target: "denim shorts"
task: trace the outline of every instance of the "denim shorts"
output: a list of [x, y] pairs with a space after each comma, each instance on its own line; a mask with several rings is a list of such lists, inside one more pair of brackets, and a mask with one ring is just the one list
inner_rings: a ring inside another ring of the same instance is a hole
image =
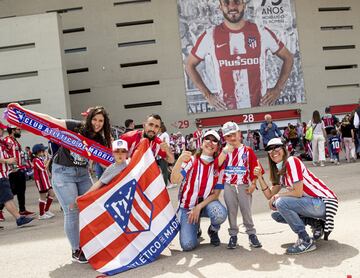
[[14, 196], [13, 195], [11, 189], [9, 180], [5, 178], [1, 178], [0, 181], [0, 204], [4, 204], [10, 200], [12, 200]]

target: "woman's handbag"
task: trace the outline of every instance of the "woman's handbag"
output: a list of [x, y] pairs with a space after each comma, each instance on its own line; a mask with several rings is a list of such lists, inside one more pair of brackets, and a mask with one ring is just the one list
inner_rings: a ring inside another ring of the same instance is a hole
[[313, 127], [311, 126], [312, 127], [308, 127], [305, 134], [305, 138], [306, 140], [311, 141], [313, 137]]
[[305, 139], [309, 141], [311, 141], [313, 138], [313, 132], [317, 125], [317, 123], [313, 129], [312, 124], [311, 126], [307, 128], [305, 135]]

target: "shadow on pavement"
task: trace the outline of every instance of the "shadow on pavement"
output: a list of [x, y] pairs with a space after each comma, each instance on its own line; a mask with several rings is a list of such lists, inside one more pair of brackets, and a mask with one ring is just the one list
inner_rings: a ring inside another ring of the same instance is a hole
[[[291, 256], [283, 254], [272, 254], [262, 248], [249, 250], [241, 246], [233, 250], [228, 250], [225, 243], [218, 247], [214, 247], [207, 244], [202, 244], [195, 250], [188, 252], [183, 252], [179, 250], [171, 250], [171, 255], [161, 255], [159, 259], [150, 265], [141, 267], [115, 276], [113, 277], [129, 277], [129, 275], [136, 277], [152, 277], [158, 275], [182, 274], [187, 276], [192, 275], [199, 277], [206, 277], [200, 269], [217, 264], [229, 264], [238, 271], [274, 272], [280, 269], [280, 267], [293, 264], [300, 265], [305, 268], [310, 269], [319, 269], [325, 267], [331, 268], [340, 265], [343, 261], [356, 256], [360, 253], [357, 249], [349, 245], [340, 243], [334, 240], [322, 241], [316, 243], [318, 247], [316, 251], [300, 255]], [[76, 263], [72, 263], [60, 267], [50, 273], [51, 278], [75, 277], [81, 273], [81, 277], [95, 277], [101, 274], [93, 271], [90, 265], [80, 265]], [[290, 244], [285, 244], [280, 247], [286, 247]], [[221, 265], [215, 267], [221, 267]]]
[[75, 277], [95, 277], [101, 274], [93, 270], [89, 264], [80, 264], [75, 262], [71, 262], [71, 263], [59, 266], [58, 268], [54, 270], [49, 272], [49, 277], [56, 278], [61, 278], [68, 277], [66, 278]]
[[294, 264], [300, 265], [305, 268], [312, 269], [316, 269], [324, 267], [335, 267], [341, 264], [343, 261], [356, 256], [359, 254], [359, 250], [347, 244], [341, 243], [335, 240], [323, 241], [325, 240], [321, 240], [316, 243], [317, 248], [315, 251], [311, 252], [301, 255], [297, 255], [293, 256], [294, 260]]
[[[281, 264], [290, 264], [287, 257], [283, 255], [271, 254], [263, 249], [254, 249], [251, 251], [240, 246], [234, 250], [228, 250], [225, 243], [218, 247], [214, 247], [209, 244], [202, 244], [196, 249], [189, 252], [185, 252], [178, 250], [171, 250], [171, 256], [161, 255], [158, 260], [151, 264], [122, 273], [112, 277], [129, 277], [129, 275], [136, 277], [152, 277], [158, 275], [182, 274], [189, 273], [198, 277], [205, 277], [198, 269], [218, 263], [227, 263], [233, 265], [237, 270], [276, 271]], [[81, 277], [94, 277], [100, 274], [91, 269], [90, 265], [85, 266], [72, 263], [60, 267], [50, 273], [50, 277], [54, 278], [73, 277], [75, 273], [81, 273]], [[258, 262], [260, 257], [262, 262]]]

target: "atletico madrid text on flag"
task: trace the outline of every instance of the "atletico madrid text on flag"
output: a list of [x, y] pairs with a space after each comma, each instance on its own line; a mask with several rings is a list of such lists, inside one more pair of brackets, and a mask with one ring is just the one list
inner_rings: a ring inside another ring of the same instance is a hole
[[80, 211], [80, 244], [90, 264], [98, 271], [107, 275], [111, 275], [153, 262], [175, 237], [179, 229], [179, 224], [169, 198], [164, 181], [147, 140], [143, 139], [134, 154], [127, 168], [108, 185], [83, 196], [78, 199], [78, 204]]

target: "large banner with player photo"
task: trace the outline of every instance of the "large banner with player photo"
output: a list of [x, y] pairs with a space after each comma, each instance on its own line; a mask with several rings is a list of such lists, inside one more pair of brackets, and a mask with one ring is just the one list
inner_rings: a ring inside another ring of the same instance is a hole
[[[192, 114], [226, 110], [224, 109], [234, 110], [271, 104], [275, 105], [299, 103], [305, 103], [305, 91], [296, 24], [294, 0], [230, 0], [220, 0], [224, 3], [230, 4], [246, 2], [244, 18], [247, 22], [240, 32], [232, 32], [223, 24], [224, 16], [219, 4], [219, 0], [178, 0], [179, 23], [184, 71], [188, 114]], [[285, 86], [272, 103], [267, 103], [263, 101], [267, 92], [277, 84], [284, 61], [278, 57], [278, 52], [284, 45], [293, 54], [294, 64]], [[205, 98], [203, 93], [196, 86], [184, 69], [190, 52], [199, 62], [196, 69], [204, 83], [211, 93], [225, 105], [211, 105], [209, 98]]]

